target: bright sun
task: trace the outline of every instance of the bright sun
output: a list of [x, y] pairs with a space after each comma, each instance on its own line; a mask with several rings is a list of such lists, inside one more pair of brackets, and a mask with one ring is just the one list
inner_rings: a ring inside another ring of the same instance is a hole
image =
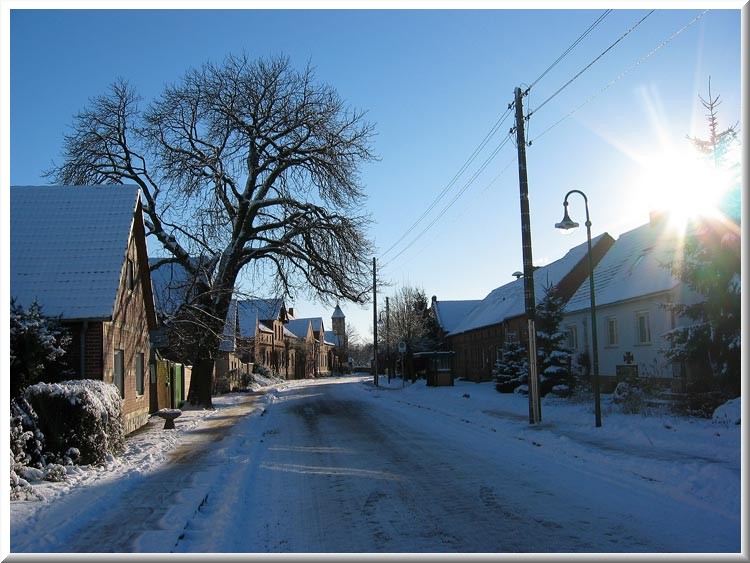
[[718, 206], [729, 185], [729, 179], [725, 171], [720, 167], [715, 167], [693, 151], [688, 152], [673, 149], [666, 152], [649, 156], [641, 161], [643, 173], [639, 186], [644, 190], [644, 194], [648, 201], [650, 211], [660, 211], [668, 213], [669, 223], [676, 228], [683, 229], [690, 218], [717, 216]]

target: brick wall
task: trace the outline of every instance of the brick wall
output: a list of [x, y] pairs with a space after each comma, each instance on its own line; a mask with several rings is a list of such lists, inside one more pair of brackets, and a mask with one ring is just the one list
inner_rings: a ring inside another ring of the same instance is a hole
[[[126, 433], [133, 431], [147, 422], [149, 409], [149, 330], [141, 280], [142, 273], [139, 268], [136, 246], [131, 236], [126, 257], [132, 262], [133, 272], [133, 286], [128, 288], [127, 259], [123, 265], [120, 285], [115, 303], [113, 320], [103, 324], [103, 366], [104, 380], [114, 384], [114, 351], [120, 349], [124, 351], [124, 386], [123, 417]], [[136, 379], [137, 355], [143, 353], [143, 386], [142, 393], [138, 393]]]

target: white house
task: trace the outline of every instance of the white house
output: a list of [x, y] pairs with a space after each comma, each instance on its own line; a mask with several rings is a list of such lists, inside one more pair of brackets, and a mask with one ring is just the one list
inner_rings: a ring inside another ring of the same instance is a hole
[[[635, 375], [641, 377], [658, 378], [678, 391], [681, 387], [684, 370], [668, 361], [662, 352], [666, 349], [665, 333], [678, 326], [681, 320], [663, 306], [668, 303], [696, 303], [700, 297], [673, 275], [668, 265], [679, 256], [682, 236], [678, 230], [671, 228], [666, 220], [654, 217], [649, 223], [622, 234], [594, 270], [596, 317], [598, 343], [599, 371], [603, 390], [612, 389], [618, 376]], [[574, 352], [588, 354], [589, 361], [592, 357], [590, 285], [588, 278], [568, 301], [562, 327], [567, 333], [569, 346]]]

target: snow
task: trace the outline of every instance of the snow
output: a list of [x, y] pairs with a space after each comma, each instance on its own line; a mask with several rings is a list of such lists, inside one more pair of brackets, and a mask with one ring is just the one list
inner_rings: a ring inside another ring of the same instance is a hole
[[295, 337], [305, 341], [309, 330], [310, 329], [311, 319], [307, 318], [302, 319], [294, 319], [289, 321], [284, 327], [291, 332]]
[[[453, 387], [427, 387], [422, 380], [413, 383], [381, 377], [379, 388], [372, 385], [372, 376], [349, 377], [281, 382], [258, 380], [260, 399], [240, 392], [216, 397], [214, 411], [185, 408], [173, 431], [162, 431], [160, 419], [126, 438], [126, 453], [100, 467], [78, 467], [63, 483], [36, 482], [32, 484], [44, 501], [12, 501], [10, 506], [11, 546], [14, 552], [65, 551], [65, 541], [85, 541], [74, 534], [81, 519], [104, 517], [108, 504], [132, 490], [135, 484], [157, 478], [173, 456], [187, 448], [213, 447], [210, 464], [184, 469], [197, 477], [178, 494], [170, 495], [168, 515], [161, 520], [163, 527], [136, 533], [130, 549], [144, 551], [176, 550], [194, 552], [237, 551], [249, 537], [268, 532], [246, 524], [258, 518], [283, 514], [311, 525], [319, 520], [314, 507], [302, 507], [294, 492], [316, 472], [331, 475], [329, 468], [300, 461], [283, 465], [260, 456], [272, 436], [266, 411], [271, 413], [287, 445], [292, 443], [288, 434], [301, 425], [281, 408], [323, 393], [322, 386], [347, 404], [360, 404], [377, 409], [379, 421], [397, 420], [402, 427], [425, 429], [500, 467], [523, 467], [523, 472], [583, 504], [606, 502], [614, 520], [628, 513], [626, 525], [648, 530], [650, 545], [657, 543], [667, 551], [740, 551], [740, 452], [741, 426], [663, 414], [622, 414], [608, 395], [602, 396], [603, 427], [595, 429], [592, 399], [543, 398], [541, 425], [528, 425], [528, 398], [522, 395], [497, 393], [492, 382], [475, 383], [458, 380]], [[371, 499], [372, 480], [399, 481], [404, 477], [372, 468], [358, 468], [356, 456], [335, 474], [361, 487], [360, 500]], [[548, 502], [536, 508], [549, 520], [585, 522], [595, 516], [579, 507]], [[343, 547], [371, 524], [353, 521], [353, 526], [326, 528], [327, 540]], [[267, 482], [260, 478], [271, 473], [293, 488], [285, 498], [273, 500], [252, 488]], [[239, 408], [249, 409], [216, 444], [206, 437], [208, 429]], [[291, 522], [280, 532], [291, 547], [304, 545], [308, 527]], [[584, 543], [603, 545], [600, 521], [595, 525], [574, 530]], [[349, 445], [332, 432], [316, 451], [332, 453], [348, 451]], [[396, 522], [405, 515], [397, 502], [381, 505], [379, 517]], [[523, 490], [510, 491], [509, 506], [527, 506], [531, 498]], [[716, 412], [720, 419], [734, 420], [723, 412], [739, 413], [739, 400]], [[321, 485], [321, 507], [336, 494], [333, 487]], [[456, 518], [454, 533], [478, 524]], [[75, 499], [75, 514], [62, 514], [66, 499]], [[286, 448], [287, 455], [305, 455], [305, 448]], [[414, 543], [395, 544], [396, 551], [408, 552]], [[239, 475], [249, 476], [239, 487]], [[253, 502], [236, 501], [251, 495]], [[219, 499], [202, 509], [208, 499]]]
[[437, 320], [442, 329], [447, 333], [452, 333], [460, 323], [482, 300], [462, 300], [442, 301], [435, 299], [433, 303]]
[[741, 397], [732, 400], [719, 407], [714, 411], [712, 419], [714, 423], [720, 424], [737, 425], [741, 424]]
[[11, 296], [26, 308], [36, 299], [42, 305], [44, 314], [50, 316], [62, 315], [66, 319], [107, 319], [112, 315], [128, 244], [129, 236], [140, 191], [136, 186], [13, 186], [10, 190], [10, 280]]
[[[670, 233], [666, 223], [648, 223], [622, 234], [594, 269], [595, 294], [597, 307], [670, 290], [676, 287], [679, 283], [666, 265], [675, 259], [675, 253], [680, 243], [677, 232]], [[590, 308], [590, 284], [587, 277], [567, 303], [566, 314]]]
[[278, 297], [273, 299], [259, 299], [241, 300], [237, 301], [240, 336], [247, 338], [255, 336], [256, 321], [265, 321], [277, 319], [284, 304], [283, 300]]

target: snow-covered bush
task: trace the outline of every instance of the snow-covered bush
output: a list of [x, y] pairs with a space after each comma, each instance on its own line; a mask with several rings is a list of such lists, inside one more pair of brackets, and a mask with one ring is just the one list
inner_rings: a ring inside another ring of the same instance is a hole
[[94, 380], [77, 380], [50, 384], [40, 383], [26, 389], [26, 397], [38, 415], [39, 426], [45, 437], [48, 461], [67, 463], [66, 457], [70, 457], [71, 448], [75, 448], [82, 464], [99, 464], [104, 462], [108, 455], [120, 453], [124, 446], [124, 431], [122, 421], [122, 402], [117, 387], [112, 384]]
[[41, 500], [41, 497], [36, 493], [28, 482], [17, 474], [14, 467], [13, 454], [11, 453], [10, 459], [11, 463], [10, 476], [10, 500]]
[[44, 467], [44, 436], [38, 426], [38, 418], [32, 407], [23, 396], [10, 401], [10, 448], [14, 466], [24, 466], [35, 467], [40, 469]]
[[741, 398], [738, 397], [723, 404], [714, 411], [712, 418], [712, 422], [719, 424], [733, 425], [737, 425], [741, 424]]
[[617, 385], [612, 395], [612, 402], [620, 407], [621, 412], [628, 414], [636, 414], [641, 413], [645, 405], [645, 399], [643, 391], [638, 387], [631, 384], [625, 381], [621, 381]]
[[257, 374], [264, 378], [272, 378], [272, 373], [271, 369], [266, 366], [262, 364], [257, 364], [257, 363], [253, 365], [253, 374]]

